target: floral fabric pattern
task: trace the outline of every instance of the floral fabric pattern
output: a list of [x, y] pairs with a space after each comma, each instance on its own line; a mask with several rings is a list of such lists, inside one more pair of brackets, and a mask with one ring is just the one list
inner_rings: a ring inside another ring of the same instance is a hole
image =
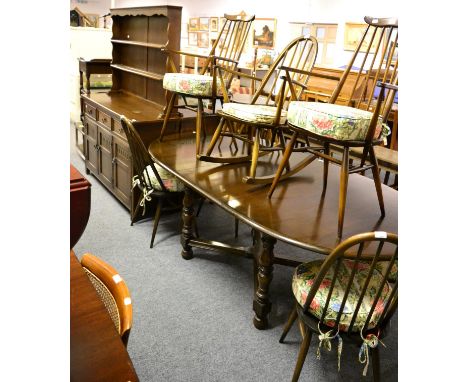
[[[346, 106], [326, 103], [314, 102], [292, 101], [289, 106], [287, 116], [288, 122], [292, 125], [322, 136], [332, 138], [338, 140], [352, 140], [363, 141], [367, 134], [369, 128], [373, 113], [368, 111], [358, 109]], [[390, 130], [388, 126], [382, 123], [380, 116], [374, 133], [374, 139], [384, 138], [390, 134]]]
[[[254, 105], [235, 103], [224, 103], [222, 111], [225, 113], [246, 121], [254, 123], [260, 123], [273, 124], [277, 111], [277, 107], [273, 106], [259, 105]], [[285, 124], [287, 114], [285, 110], [281, 110], [280, 124]]]
[[[332, 328], [335, 324], [335, 321], [338, 315], [344, 295], [355, 262], [344, 260], [338, 270], [337, 278], [325, 317], [324, 323]], [[295, 298], [300, 305], [304, 306], [308, 294], [321, 267], [323, 261], [320, 260], [302, 264], [297, 267], [293, 276], [292, 287]], [[361, 290], [369, 271], [369, 264], [365, 263], [358, 263], [355, 278], [346, 302], [339, 324], [340, 330], [344, 331], [348, 331]], [[365, 323], [368, 314], [371, 308], [383, 277], [381, 273], [374, 269], [365, 295], [352, 329], [353, 332], [359, 331]], [[322, 281], [319, 288], [310, 305], [309, 312], [319, 319], [322, 317], [323, 312], [336, 268], [332, 267]], [[375, 327], [383, 311], [392, 290], [390, 283], [386, 282], [380, 298], [377, 303], [369, 324], [369, 328]]]
[[[171, 192], [179, 192], [184, 190], [184, 184], [177, 178], [162, 167], [155, 163], [155, 167], [163, 183], [167, 189]], [[156, 176], [153, 171], [150, 165], [146, 166], [146, 171], [144, 171], [144, 176], [146, 183], [150, 184], [156, 190], [161, 191], [161, 188]]]
[[[388, 277], [388, 281], [391, 282], [396, 282], [397, 280], [398, 266], [398, 260], [396, 260], [393, 265], [391, 269]], [[383, 275], [384, 275], [388, 267], [388, 262], [384, 261], [380, 261], [382, 262], [377, 262], [376, 267], [377, 270]]]
[[[196, 96], [205, 96], [210, 97], [212, 94], [212, 89], [213, 79], [211, 76], [205, 75], [182, 73], [165, 73], [163, 80], [163, 88], [170, 91]], [[220, 79], [217, 79], [217, 91], [218, 95], [222, 95]]]

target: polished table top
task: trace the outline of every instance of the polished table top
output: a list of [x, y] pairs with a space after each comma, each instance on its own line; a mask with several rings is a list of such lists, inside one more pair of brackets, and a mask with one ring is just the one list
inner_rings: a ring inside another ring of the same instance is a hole
[[[340, 241], [337, 236], [338, 212], [339, 167], [330, 163], [327, 192], [322, 196], [322, 179], [323, 163], [317, 160], [289, 179], [280, 182], [272, 198], [267, 198], [268, 186], [242, 184], [242, 177], [248, 174], [250, 163], [242, 164], [221, 165], [196, 160], [194, 136], [166, 139], [161, 143], [155, 141], [150, 145], [149, 152], [158, 163], [177, 176], [192, 188], [252, 227], [285, 242], [310, 250], [325, 254], [329, 253]], [[382, 184], [386, 216], [381, 218], [373, 180], [358, 174], [352, 174], [349, 179], [346, 210], [343, 231], [343, 239], [358, 233], [376, 230], [398, 233], [398, 191]], [[257, 176], [271, 174], [279, 162], [278, 154], [271, 154], [259, 159]], [[291, 164], [304, 158], [305, 154], [293, 153]], [[225, 137], [223, 145], [229, 142]], [[219, 154], [215, 148], [214, 155]], [[209, 141], [205, 140], [205, 148]]]
[[124, 345], [105, 307], [77, 258], [71, 250], [70, 255], [70, 381], [94, 381], [133, 382], [138, 380], [135, 370]]

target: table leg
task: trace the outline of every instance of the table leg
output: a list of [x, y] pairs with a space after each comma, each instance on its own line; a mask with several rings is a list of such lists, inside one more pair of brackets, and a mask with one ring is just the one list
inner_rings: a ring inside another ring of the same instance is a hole
[[193, 199], [193, 191], [186, 186], [184, 193], [182, 215], [183, 224], [181, 236], [181, 242], [182, 248], [181, 255], [184, 259], [188, 260], [193, 258], [193, 252], [192, 247], [188, 244], [193, 237], [193, 222], [194, 216]]
[[89, 94], [90, 94], [90, 77], [91, 73], [86, 72], [86, 77], [87, 81], [86, 88], [86, 93]]
[[257, 329], [262, 330], [268, 328], [268, 315], [271, 309], [271, 303], [268, 297], [269, 288], [273, 275], [273, 259], [274, 261], [273, 249], [277, 239], [263, 233], [261, 239], [262, 243], [260, 251], [256, 260], [258, 265], [257, 278], [258, 282], [253, 303], [253, 309], [255, 313], [253, 320], [254, 325]]

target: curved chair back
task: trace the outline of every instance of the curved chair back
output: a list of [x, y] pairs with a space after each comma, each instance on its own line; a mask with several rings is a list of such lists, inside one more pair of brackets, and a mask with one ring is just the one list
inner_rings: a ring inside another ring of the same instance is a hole
[[[268, 105], [273, 103], [278, 105], [281, 86], [284, 86], [282, 99], [286, 102], [285, 108], [287, 108], [287, 101], [291, 99], [299, 99], [311, 76], [311, 72], [314, 66], [318, 50], [318, 43], [315, 37], [306, 36], [302, 36], [291, 41], [277, 57], [260, 84], [252, 99], [251, 104], [260, 103]], [[285, 76], [289, 76], [290, 81], [282, 81]], [[289, 85], [293, 83], [293, 88]]]
[[114, 268], [99, 258], [86, 252], [81, 259], [81, 264], [104, 304], [120, 335], [126, 347], [132, 324], [132, 309], [130, 293], [125, 282]]
[[[390, 276], [398, 254], [398, 235], [384, 232], [370, 232], [353, 236], [344, 241], [336, 247], [324, 262], [314, 280], [303, 307], [303, 313], [307, 315], [310, 306], [319, 289], [327, 275], [327, 285], [331, 281], [326, 296], [323, 296], [326, 300], [320, 320], [321, 325], [326, 322], [327, 326], [331, 325], [330, 320], [326, 317], [330, 310], [334, 311], [336, 315], [333, 328], [338, 330], [340, 321], [344, 314], [353, 314], [347, 324], [347, 333], [359, 331], [366, 334], [369, 329], [376, 329], [385, 327], [397, 306], [397, 299], [398, 281], [396, 275]], [[357, 322], [358, 315], [364, 302], [368, 304], [370, 300], [370, 306], [365, 306], [366, 318], [359, 317], [359, 326]], [[378, 264], [383, 261], [388, 261], [387, 267], [380, 273]], [[341, 301], [333, 301], [332, 297], [338, 295], [342, 296]], [[339, 274], [347, 273], [347, 277], [339, 279]], [[383, 277], [374, 277], [377, 271]], [[391, 279], [391, 289], [387, 288]], [[352, 295], [353, 301], [348, 298]], [[349, 292], [354, 288], [354, 293]]]
[[[348, 65], [330, 99], [328, 103], [337, 103], [365, 110], [372, 111], [375, 105], [376, 99], [382, 90], [377, 87], [380, 82], [398, 86], [398, 18], [374, 18], [367, 16], [364, 19], [367, 25], [366, 29], [354, 52]], [[395, 89], [389, 89], [384, 92], [381, 115], [383, 122], [386, 122], [393, 103], [396, 91]]]
[[[220, 30], [210, 52], [210, 57], [214, 57], [214, 62], [213, 63], [224, 68], [235, 70], [237, 66], [249, 34], [252, 23], [255, 19], [255, 16], [249, 16], [242, 13], [238, 15], [232, 15], [224, 14], [225, 21]], [[228, 89], [233, 77], [231, 73], [227, 72], [223, 72], [224, 81]], [[200, 73], [204, 74], [208, 69], [213, 70], [210, 60], [206, 60], [205, 64]]]
[[153, 189], [152, 185], [147, 183], [146, 179], [150, 179], [149, 173], [145, 178], [144, 174], [147, 173], [147, 167], [150, 165], [161, 187], [161, 190], [167, 190], [160, 176], [148, 151], [131, 121], [124, 116], [121, 116], [121, 124], [127, 139], [131, 153], [134, 173], [134, 177], [138, 177], [140, 187], [146, 188], [148, 190]]

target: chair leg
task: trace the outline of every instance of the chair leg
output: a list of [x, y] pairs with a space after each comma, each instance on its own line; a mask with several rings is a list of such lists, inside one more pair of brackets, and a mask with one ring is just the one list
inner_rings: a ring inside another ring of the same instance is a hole
[[381, 213], [381, 217], [385, 216], [385, 210], [382, 189], [381, 182], [379, 174], [379, 168], [378, 164], [372, 144], [369, 148], [369, 153], [370, 161], [373, 166], [372, 165], [372, 170], [374, 181]]
[[[322, 192], [325, 193], [327, 188], [328, 174], [329, 164], [329, 160], [328, 160], [324, 158], [323, 161], [323, 188]], [[324, 145], [324, 154], [329, 155], [330, 153], [330, 144], [327, 142], [325, 142]]]
[[268, 198], [271, 198], [274, 191], [281, 177], [281, 175], [284, 169], [289, 161], [289, 159], [292, 153], [292, 150], [294, 146], [297, 139], [298, 134], [295, 130], [293, 134], [293, 135], [284, 153], [283, 158], [278, 168], [275, 176], [268, 193]]
[[206, 152], [206, 156], [210, 156], [212, 152], [221, 133], [224, 126], [224, 118], [221, 118], [216, 130], [215, 131], [213, 135], [212, 139]]
[[311, 340], [311, 336], [312, 332], [309, 328], [306, 328], [306, 331], [305, 336], [302, 342], [301, 346], [296, 365], [292, 379], [292, 382], [297, 382], [299, 378], [304, 362], [308, 352]]
[[279, 340], [280, 343], [284, 343], [284, 340], [289, 331], [296, 319], [297, 319], [298, 315], [296, 307], [296, 306], [295, 302], [293, 308], [291, 311], [289, 315], [288, 320], [285, 325], [281, 336]]
[[380, 380], [380, 361], [379, 346], [372, 348], [371, 349], [372, 365], [373, 371], [373, 379], [375, 382], [379, 382]]
[[235, 238], [239, 237], [238, 236], [239, 226], [239, 219], [235, 218]]
[[139, 199], [136, 207], [132, 216], [131, 217], [131, 225], [132, 227], [134, 223], [137, 215], [141, 207], [141, 205], [140, 204], [143, 199], [143, 193], [142, 193]]
[[257, 165], [258, 161], [260, 146], [260, 129], [256, 127], [255, 136], [255, 137], [252, 150], [252, 156], [251, 163], [250, 172], [249, 176], [252, 178], [255, 178]]
[[203, 196], [200, 200], [197, 210], [196, 215], [196, 217], [198, 217], [200, 213], [202, 208], [205, 201], [205, 199]]
[[345, 211], [346, 206], [347, 190], [349, 174], [349, 147], [344, 147], [343, 151], [343, 155], [341, 167], [340, 183], [339, 198], [338, 224], [338, 237], [341, 238], [342, 236], [343, 227]]
[[173, 93], [171, 96], [170, 100], [166, 109], [166, 114], [165, 112], [164, 120], [159, 139], [161, 142], [162, 140], [166, 130], [169, 119], [169, 117], [172, 111], [174, 105], [175, 99], [177, 95], [176, 93]]
[[196, 155], [200, 154], [201, 134], [202, 127], [203, 109], [203, 104], [202, 99], [199, 98], [198, 101], [197, 113], [196, 120]]
[[159, 198], [156, 210], [154, 219], [152, 235], [151, 239], [150, 248], [153, 248], [154, 241], [158, 225], [160, 219], [162, 204], [162, 200], [163, 199]]

